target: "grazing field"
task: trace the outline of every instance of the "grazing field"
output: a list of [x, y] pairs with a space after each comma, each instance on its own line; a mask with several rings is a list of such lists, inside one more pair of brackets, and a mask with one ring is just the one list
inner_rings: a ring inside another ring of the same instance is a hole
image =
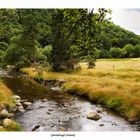
[[68, 92], [75, 93], [79, 95], [83, 95], [86, 96], [92, 101], [96, 103], [102, 104], [106, 107], [111, 109], [117, 112], [131, 122], [136, 122], [134, 121], [140, 120], [140, 58], [135, 59], [131, 58], [132, 59], [103, 59], [97, 60], [95, 69], [87, 69], [87, 67], [86, 63], [81, 63], [81, 70], [68, 74], [64, 73], [48, 72], [46, 68], [46, 70], [41, 69], [41, 74], [40, 72], [40, 68], [35, 68], [33, 67], [20, 69], [23, 73], [27, 73], [29, 76], [44, 79], [44, 80], [49, 79], [62, 79], [66, 80], [66, 81], [63, 86], [63, 90], [64, 89]]

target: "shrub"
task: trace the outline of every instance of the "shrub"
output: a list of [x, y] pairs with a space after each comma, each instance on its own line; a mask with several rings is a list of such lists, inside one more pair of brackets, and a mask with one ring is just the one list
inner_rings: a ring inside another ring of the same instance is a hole
[[134, 56], [134, 49], [133, 45], [129, 44], [125, 45], [123, 49], [126, 50], [127, 54], [126, 52], [126, 57], [129, 58]]
[[36, 55], [37, 62], [38, 61], [46, 61], [47, 59], [47, 58], [44, 54], [43, 56], [43, 52], [42, 48], [37, 48]]
[[140, 57], [140, 44], [136, 44], [138, 45], [134, 46], [134, 57], [137, 57], [135, 58]]
[[6, 64], [11, 65], [16, 65], [14, 66], [18, 69], [27, 65], [28, 63], [29, 65], [29, 61], [25, 55], [24, 56], [25, 50], [22, 48], [17, 47], [19, 46], [14, 45], [10, 45], [8, 49], [7, 49], [5, 54], [4, 57], [4, 65], [8, 65]]
[[95, 49], [95, 58], [99, 59], [100, 57], [101, 59], [101, 50], [97, 49]]
[[122, 52], [120, 48], [110, 48], [110, 49], [109, 53], [112, 58], [121, 58], [121, 52]]
[[45, 46], [42, 51], [43, 55], [47, 57], [47, 58], [49, 62], [50, 58], [52, 50], [52, 46], [50, 44], [49, 46]]

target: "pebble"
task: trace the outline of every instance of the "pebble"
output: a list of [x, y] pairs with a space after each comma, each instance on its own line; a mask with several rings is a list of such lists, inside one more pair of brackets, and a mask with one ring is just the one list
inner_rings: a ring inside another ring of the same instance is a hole
[[20, 98], [21, 97], [17, 95], [13, 95], [12, 98], [16, 100], [19, 100]]
[[47, 99], [43, 99], [42, 102], [44, 102], [49, 101]]
[[59, 131], [68, 131], [63, 127], [62, 127], [57, 130]]
[[33, 104], [30, 102], [23, 102], [24, 107], [25, 106], [29, 106]]
[[102, 113], [104, 111], [100, 110], [97, 110], [97, 113]]
[[0, 113], [0, 118], [9, 118], [13, 116], [14, 114], [13, 113], [9, 113], [6, 109], [3, 109]]
[[41, 125], [36, 125], [32, 130], [32, 131], [36, 131], [40, 126]]
[[48, 112], [46, 114], [50, 115], [52, 113]]
[[21, 103], [26, 102], [27, 102], [27, 99], [22, 100], [20, 101]]
[[99, 124], [99, 126], [104, 126], [104, 124]]
[[54, 111], [51, 109], [47, 110], [50, 111]]
[[20, 107], [19, 105], [17, 109], [23, 109], [25, 108], [21, 105]]
[[19, 112], [24, 113], [26, 111], [23, 109], [18, 109]]
[[19, 102], [16, 102], [17, 107], [18, 106], [19, 106], [23, 105]]

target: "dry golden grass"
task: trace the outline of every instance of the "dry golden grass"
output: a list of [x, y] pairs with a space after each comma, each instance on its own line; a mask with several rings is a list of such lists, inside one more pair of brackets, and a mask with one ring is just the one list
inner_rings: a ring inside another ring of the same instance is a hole
[[10, 89], [7, 88], [9, 87], [5, 86], [0, 80], [0, 105], [5, 104], [12, 104], [12, 98], [11, 100], [12, 92]]
[[[11, 97], [12, 97], [12, 93], [13, 94], [11, 90], [5, 85], [4, 85], [2, 81], [0, 81], [0, 112], [2, 107], [3, 108], [4, 105], [8, 105], [12, 107], [13, 106], [15, 105]], [[6, 128], [0, 128], [0, 131], [20, 131], [21, 129], [19, 124], [14, 121], [12, 121], [12, 123]], [[1, 122], [0, 120], [0, 124], [1, 126]]]
[[[71, 74], [62, 73], [58, 73], [45, 71], [42, 72], [42, 77], [45, 79], [64, 79], [67, 81], [64, 85], [64, 87], [67, 91], [74, 92], [80, 95], [84, 95], [86, 96], [92, 101], [103, 104], [108, 108], [109, 108], [116, 111], [127, 118], [127, 119], [132, 118], [138, 118], [140, 121], [140, 58], [136, 58], [138, 59], [108, 59], [110, 60], [104, 59], [98, 60], [96, 63], [96, 67], [93, 69], [87, 69], [87, 67], [86, 63], [81, 63], [82, 68], [80, 71], [71, 73]], [[28, 73], [31, 77], [35, 77], [39, 75], [36, 69], [32, 68], [24, 68], [21, 72]]]

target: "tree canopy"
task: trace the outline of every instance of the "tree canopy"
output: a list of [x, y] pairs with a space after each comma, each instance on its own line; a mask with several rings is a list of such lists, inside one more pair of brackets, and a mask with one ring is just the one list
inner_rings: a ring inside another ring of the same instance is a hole
[[31, 63], [43, 61], [49, 63], [54, 71], [59, 71], [67, 69], [71, 70], [75, 68], [75, 66], [79, 60], [84, 60], [88, 61], [90, 65], [94, 65], [96, 58], [121, 58], [136, 57], [140, 57], [140, 36], [135, 34], [116, 25], [106, 18], [106, 14], [111, 14], [111, 10], [102, 8], [98, 9], [96, 12], [94, 8], [92, 9], [0, 9], [0, 61], [5, 65], [14, 65], [17, 67], [22, 67], [26, 65], [30, 65]]

